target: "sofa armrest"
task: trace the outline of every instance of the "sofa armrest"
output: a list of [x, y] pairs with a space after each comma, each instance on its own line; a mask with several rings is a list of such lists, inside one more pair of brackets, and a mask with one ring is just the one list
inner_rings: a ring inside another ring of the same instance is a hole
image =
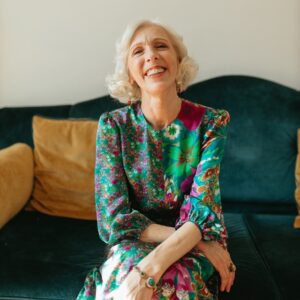
[[22, 209], [28, 200], [32, 192], [34, 175], [34, 161], [32, 148], [26, 144], [17, 143], [0, 151], [0, 229]]

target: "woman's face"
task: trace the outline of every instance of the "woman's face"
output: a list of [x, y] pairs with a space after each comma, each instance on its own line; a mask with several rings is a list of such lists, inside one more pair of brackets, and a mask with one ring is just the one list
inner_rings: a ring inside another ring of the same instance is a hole
[[178, 59], [176, 51], [172, 44], [168, 34], [161, 27], [152, 25], [138, 29], [136, 33], [135, 33], [129, 46], [128, 56], [127, 61], [130, 78], [140, 87], [142, 96], [148, 94], [153, 95], [157, 95], [172, 89], [176, 89], [175, 81], [178, 69]]

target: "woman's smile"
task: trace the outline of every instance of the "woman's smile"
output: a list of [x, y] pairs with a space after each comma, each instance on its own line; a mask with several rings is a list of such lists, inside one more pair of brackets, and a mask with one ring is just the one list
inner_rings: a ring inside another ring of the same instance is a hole
[[167, 33], [161, 28], [157, 26], [150, 26], [145, 28], [142, 28], [136, 32], [132, 39], [127, 61], [128, 65], [129, 75], [132, 79], [140, 88], [142, 93], [152, 94], [156, 94], [164, 93], [168, 90], [175, 89], [175, 82], [179, 64], [176, 51]]
[[161, 77], [166, 71], [167, 69], [163, 67], [155, 66], [157, 67], [153, 67], [147, 70], [147, 73], [146, 71], [145, 76], [153, 78]]

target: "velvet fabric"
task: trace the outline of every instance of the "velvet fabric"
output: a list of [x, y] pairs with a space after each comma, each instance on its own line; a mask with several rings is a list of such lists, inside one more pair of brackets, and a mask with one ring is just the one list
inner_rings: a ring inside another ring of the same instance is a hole
[[[253, 214], [249, 214], [244, 217], [248, 225], [248, 230], [251, 235], [253, 242], [258, 253], [262, 259], [270, 276], [276, 285], [276, 290], [280, 296], [279, 299], [299, 299], [299, 291], [297, 292], [299, 279], [300, 261], [299, 249], [300, 251], [300, 231], [293, 228], [293, 216], [284, 215]], [[265, 298], [269, 300], [274, 298]]]
[[32, 119], [33, 115], [39, 115], [58, 118], [68, 118], [68, 114], [70, 109], [70, 105], [63, 105], [61, 106], [55, 106], [33, 107], [5, 107], [0, 109], [0, 149], [11, 145], [18, 142], [25, 143], [33, 147], [32, 128]]
[[0, 231], [0, 299], [64, 299], [68, 300], [75, 299], [82, 285], [83, 280], [90, 269], [104, 259], [104, 244], [100, 241], [97, 231], [96, 221], [81, 220], [69, 218], [56, 217], [36, 212], [30, 212], [22, 210], [11, 222]]

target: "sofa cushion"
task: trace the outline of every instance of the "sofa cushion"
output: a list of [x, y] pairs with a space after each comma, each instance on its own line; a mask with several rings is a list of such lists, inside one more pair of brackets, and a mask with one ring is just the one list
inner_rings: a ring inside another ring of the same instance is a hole
[[38, 116], [34, 116], [33, 121], [33, 129], [34, 151], [35, 168], [34, 169], [35, 181], [32, 199], [26, 209], [34, 209], [47, 214], [75, 218], [92, 220], [96, 219], [94, 197], [94, 175], [95, 153], [95, 142], [97, 126], [97, 122], [85, 119], [66, 119], [62, 120], [50, 119]]
[[21, 210], [31, 195], [33, 184], [33, 155], [31, 147], [25, 144], [17, 143], [0, 151], [0, 229], [4, 225]]
[[296, 161], [295, 174], [296, 180], [296, 184], [295, 197], [298, 210], [298, 216], [296, 216], [294, 223], [294, 227], [296, 228], [300, 228], [300, 127], [298, 130], [298, 152]]
[[[299, 230], [294, 228], [293, 225], [294, 216], [282, 215], [254, 214], [245, 214], [245, 220], [256, 247], [258, 253], [263, 259], [265, 264], [277, 285], [280, 291], [280, 299], [294, 300], [299, 299], [298, 282], [299, 284], [300, 256], [300, 245]], [[275, 299], [273, 298], [261, 298], [264, 299]]]
[[230, 293], [222, 292], [220, 296], [220, 300], [229, 300], [233, 299], [250, 300], [254, 299], [259, 300], [268, 299], [277, 300], [281, 299], [278, 287], [274, 280], [273, 275], [257, 250], [255, 238], [249, 231], [249, 227], [246, 214], [234, 213], [225, 213], [224, 216], [226, 225], [228, 232], [228, 249], [232, 259], [237, 268], [236, 272], [235, 281], [231, 289]]
[[43, 214], [35, 211], [30, 212], [24, 210], [3, 227], [0, 233], [0, 299], [45, 299], [65, 300], [75, 299], [84, 282], [87, 273], [95, 266], [103, 262], [105, 253], [104, 249], [105, 245], [100, 239], [98, 235], [96, 221], [83, 220], [52, 216]]
[[[94, 267], [105, 261], [105, 244], [99, 239], [96, 221], [90, 221], [49, 216], [36, 212], [29, 212], [23, 211], [4, 227], [0, 235], [0, 280], [1, 284], [0, 299], [46, 299], [74, 299], [82, 287], [87, 274]], [[270, 299], [275, 300], [280, 299], [278, 288], [268, 267], [262, 259], [252, 236], [249, 232], [247, 222], [243, 214], [224, 214], [229, 236], [229, 249], [233, 260], [237, 267], [237, 273], [236, 280], [230, 293], [223, 292], [220, 296], [221, 300], [233, 299], [252, 300]]]

